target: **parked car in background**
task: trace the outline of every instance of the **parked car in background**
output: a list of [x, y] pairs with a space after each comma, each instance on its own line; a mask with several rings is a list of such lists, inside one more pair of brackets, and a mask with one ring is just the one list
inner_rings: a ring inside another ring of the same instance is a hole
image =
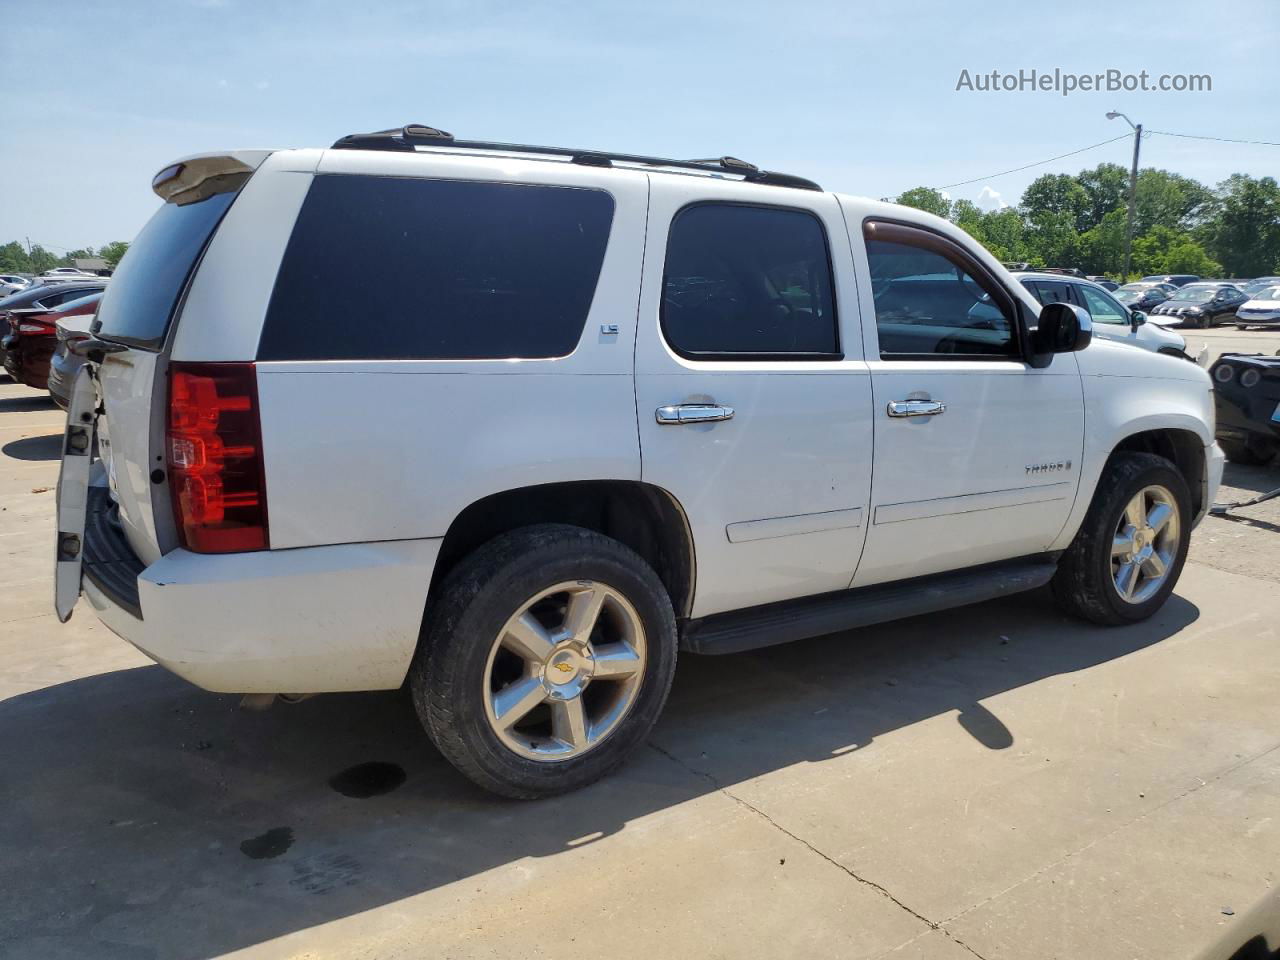
[[50, 308], [21, 308], [10, 312], [8, 332], [0, 342], [4, 349], [4, 368], [15, 380], [37, 389], [47, 389], [50, 370], [50, 362], [57, 344], [56, 322], [69, 317], [94, 314], [102, 294], [100, 290]]
[[1124, 286], [1112, 291], [1113, 297], [1128, 308], [1149, 312], [1169, 298], [1170, 291], [1166, 290], [1163, 285], [1153, 284], [1133, 284]]
[[1238, 329], [1245, 330], [1252, 326], [1269, 327], [1280, 326], [1280, 279], [1274, 285], [1257, 288], [1250, 294], [1251, 298], [1239, 307], [1236, 312], [1236, 325]]
[[1141, 282], [1168, 283], [1178, 287], [1184, 286], [1188, 284], [1200, 281], [1201, 277], [1194, 275], [1153, 275], [1141, 278]]
[[1268, 276], [1250, 280], [1241, 284], [1237, 284], [1243, 291], [1251, 297], [1256, 297], [1259, 292], [1275, 286], [1280, 286], [1280, 276]]
[[64, 313], [55, 315], [56, 343], [53, 354], [49, 362], [49, 371], [47, 383], [49, 393], [59, 407], [67, 409], [76, 373], [84, 362], [84, 358], [70, 349], [78, 342], [89, 339], [91, 335], [91, 325], [96, 316], [96, 302], [101, 299], [102, 294], [95, 294], [93, 308], [89, 312], [73, 309], [83, 301], [70, 301]]
[[1087, 279], [1109, 291], [1115, 291], [1120, 285], [1116, 282], [1104, 276], [1088, 276]]
[[[810, 181], [737, 162], [691, 162], [464, 142], [429, 127], [347, 136], [326, 150], [241, 151], [184, 158], [151, 182], [162, 203], [127, 251], [100, 310], [69, 407], [58, 493], [56, 611], [66, 621], [80, 595], [111, 630], [200, 687], [256, 696], [408, 687], [425, 728], [447, 759], [483, 787], [515, 798], [555, 795], [599, 779], [645, 742], [665, 702], [680, 649], [705, 655], [751, 649], [1049, 585], [1065, 610], [1102, 624], [1133, 624], [1157, 613], [1176, 585], [1191, 531], [1213, 501], [1221, 476], [1208, 374], [1192, 364], [1101, 338], [1085, 307], [1037, 301], [980, 243], [946, 220], [906, 207], [826, 192]], [[351, 308], [314, 277], [375, 272], [394, 281], [367, 286], [364, 310], [381, 319], [353, 336]], [[372, 475], [377, 495], [352, 495]]]
[[1202, 328], [1212, 327], [1235, 319], [1236, 310], [1248, 300], [1248, 296], [1232, 284], [1208, 281], [1184, 285], [1164, 303], [1151, 310], [1151, 317], [1163, 317], [1176, 318], [1181, 325]]
[[1227, 458], [1236, 463], [1258, 465], [1269, 463], [1280, 449], [1280, 357], [1228, 353], [1222, 355], [1209, 371], [1213, 377], [1216, 418], [1216, 437]]
[[43, 277], [66, 277], [75, 278], [96, 276], [74, 267], [58, 267], [45, 271], [40, 275]]
[[1091, 281], [1061, 275], [1015, 272], [1015, 276], [1040, 303], [1066, 303], [1085, 308], [1093, 319], [1093, 335], [1130, 343], [1154, 351], [1190, 359], [1204, 366], [1208, 357], [1208, 346], [1203, 344], [1197, 357], [1188, 354], [1186, 339], [1149, 318], [1138, 308], [1127, 306], [1114, 296]]
[[0, 298], [6, 297], [25, 289], [30, 285], [31, 279], [17, 275], [0, 275]]
[[92, 293], [101, 292], [107, 285], [102, 278], [93, 278], [87, 280], [52, 284], [33, 284], [26, 289], [0, 301], [0, 365], [4, 365], [5, 353], [3, 342], [9, 332], [9, 321], [15, 311], [33, 309], [42, 313], [52, 312], [58, 306]]

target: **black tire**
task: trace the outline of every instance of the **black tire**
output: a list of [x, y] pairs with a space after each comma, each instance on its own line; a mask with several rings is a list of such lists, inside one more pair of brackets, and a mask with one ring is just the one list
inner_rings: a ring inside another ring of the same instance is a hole
[[1235, 325], [1238, 330], [1243, 331], [1247, 331], [1250, 325], [1245, 324], [1241, 324], [1237, 323]]
[[[1121, 452], [1113, 455], [1104, 469], [1091, 504], [1079, 531], [1061, 560], [1051, 585], [1056, 602], [1067, 612], [1102, 625], [1123, 625], [1147, 619], [1162, 606], [1176, 585], [1186, 558], [1193, 517], [1187, 484], [1174, 465], [1165, 458], [1149, 453]], [[1133, 603], [1121, 598], [1112, 577], [1112, 546], [1114, 535], [1126, 505], [1143, 488], [1155, 484], [1162, 486], [1172, 494], [1178, 508], [1179, 534], [1177, 550], [1169, 574], [1156, 592], [1143, 603]]]
[[1277, 451], [1276, 443], [1262, 439], [1251, 437], [1246, 441], [1221, 439], [1217, 441], [1229, 461], [1237, 464], [1255, 466], [1265, 465], [1273, 460]]
[[[416, 710], [432, 741], [458, 770], [486, 790], [511, 798], [534, 799], [576, 790], [613, 771], [647, 737], [665, 704], [676, 666], [677, 634], [672, 603], [659, 577], [637, 553], [611, 538], [580, 527], [547, 523], [518, 529], [486, 543], [461, 562], [435, 590], [408, 679]], [[559, 582], [593, 580], [618, 590], [633, 605], [644, 628], [647, 651], [640, 687], [627, 714], [607, 737], [581, 755], [556, 762], [533, 760], [517, 754], [503, 744], [486, 719], [483, 694], [488, 653], [501, 627], [529, 598]]]

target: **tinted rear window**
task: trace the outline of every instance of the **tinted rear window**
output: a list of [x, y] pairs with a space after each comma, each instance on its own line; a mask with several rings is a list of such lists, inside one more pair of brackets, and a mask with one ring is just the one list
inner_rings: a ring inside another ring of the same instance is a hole
[[98, 312], [101, 336], [146, 347], [159, 347], [163, 341], [174, 308], [192, 269], [220, 220], [237, 194], [228, 191], [188, 205], [164, 203], [134, 240], [114, 273]]
[[549, 358], [571, 354], [580, 339], [601, 269], [613, 213], [613, 199], [604, 191], [553, 186], [322, 174], [314, 180], [285, 253], [267, 315], [258, 354], [260, 360]]

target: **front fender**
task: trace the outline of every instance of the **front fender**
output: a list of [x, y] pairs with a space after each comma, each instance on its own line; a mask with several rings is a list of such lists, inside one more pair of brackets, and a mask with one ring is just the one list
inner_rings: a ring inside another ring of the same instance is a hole
[[1080, 481], [1075, 503], [1065, 525], [1050, 550], [1066, 549], [1083, 520], [1109, 456], [1128, 438], [1151, 431], [1182, 431], [1193, 435], [1208, 455], [1214, 444], [1214, 412], [1210, 377], [1204, 370], [1180, 358], [1166, 356], [1125, 345], [1096, 343], [1080, 353], [1085, 411], [1085, 443], [1080, 466]]

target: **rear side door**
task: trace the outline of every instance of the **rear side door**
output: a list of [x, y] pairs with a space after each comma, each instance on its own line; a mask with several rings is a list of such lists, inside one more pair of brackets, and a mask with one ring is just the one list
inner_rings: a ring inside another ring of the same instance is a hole
[[1075, 497], [1084, 423], [1082, 388], [1074, 355], [1056, 355], [1048, 368], [1034, 369], [1022, 359], [1016, 289], [999, 275], [994, 265], [957, 239], [934, 230], [862, 215], [854, 202], [847, 210], [865, 322], [865, 346], [873, 386], [876, 457], [867, 540], [854, 586], [902, 579], [1043, 552], [1062, 530]]
[[691, 177], [653, 176], [639, 315], [635, 378], [643, 479], [671, 493], [684, 510], [696, 550], [695, 617], [848, 587], [861, 551], [870, 486], [872, 441], [870, 377], [862, 356], [857, 294], [851, 273], [848, 240], [836, 199], [832, 195]]

